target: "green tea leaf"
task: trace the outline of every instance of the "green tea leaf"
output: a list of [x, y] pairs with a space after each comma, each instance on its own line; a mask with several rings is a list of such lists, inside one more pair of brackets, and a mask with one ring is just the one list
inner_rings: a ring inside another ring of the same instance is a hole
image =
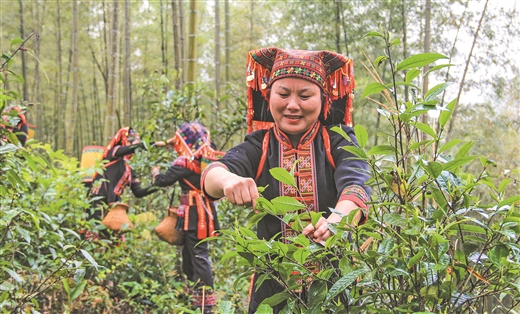
[[440, 59], [447, 59], [448, 57], [442, 54], [438, 53], [423, 53], [421, 54], [417, 54], [407, 58], [397, 65], [396, 70], [397, 71], [405, 70], [406, 69], [422, 67], [436, 61]]
[[276, 168], [269, 169], [269, 171], [274, 178], [279, 181], [285, 184], [289, 185], [293, 187], [296, 187], [296, 185], [294, 177], [285, 169], [281, 167], [274, 167]]
[[331, 300], [337, 296], [339, 294], [345, 291], [359, 276], [363, 275], [367, 271], [364, 269], [358, 269], [351, 272], [344, 276], [334, 283], [334, 284], [330, 289], [328, 295], [327, 293], [326, 302], [327, 302]]
[[356, 138], [360, 147], [365, 147], [367, 143], [368, 139], [368, 133], [366, 129], [362, 126], [361, 125], [357, 125], [355, 126], [354, 127], [354, 133], [355, 131]]
[[361, 99], [363, 99], [367, 96], [373, 94], [378, 93], [384, 90], [388, 90], [387, 86], [377, 82], [373, 82], [373, 83], [368, 84], [365, 88], [361, 96]]

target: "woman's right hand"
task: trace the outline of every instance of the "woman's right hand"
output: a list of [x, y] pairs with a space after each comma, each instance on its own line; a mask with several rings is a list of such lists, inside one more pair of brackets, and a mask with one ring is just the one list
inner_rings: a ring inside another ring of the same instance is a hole
[[226, 197], [230, 203], [238, 205], [243, 205], [255, 207], [256, 203], [255, 202], [259, 195], [257, 186], [255, 182], [252, 178], [247, 178], [239, 176], [230, 172], [226, 169], [222, 167], [214, 167], [208, 171], [204, 179], [204, 190], [212, 197], [217, 198]]
[[238, 205], [243, 205], [256, 207], [256, 200], [259, 196], [258, 189], [255, 181], [251, 178], [245, 178], [229, 173], [233, 176], [229, 176], [223, 180], [223, 192], [225, 197], [232, 203]]
[[160, 173], [160, 166], [154, 166], [153, 168], [152, 166], [151, 174], [152, 172], [152, 176], [154, 176], [154, 177]]

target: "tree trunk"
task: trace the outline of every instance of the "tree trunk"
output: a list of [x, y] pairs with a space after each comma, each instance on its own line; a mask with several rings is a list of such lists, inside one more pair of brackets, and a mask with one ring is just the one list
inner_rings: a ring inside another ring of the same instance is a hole
[[174, 61], [174, 67], [175, 71], [174, 75], [175, 79], [174, 84], [176, 90], [180, 90], [181, 86], [181, 54], [180, 49], [181, 51], [181, 45], [179, 37], [180, 30], [179, 23], [179, 8], [177, 4], [177, 0], [171, 0], [172, 10], [173, 33]]
[[334, 22], [335, 31], [336, 52], [341, 54], [341, 37], [340, 24], [341, 26], [340, 16], [341, 4], [339, 0], [335, 0], [335, 24]]
[[[402, 0], [401, 3], [401, 16], [402, 20], [403, 38], [402, 42], [403, 48], [403, 60], [407, 58], [408, 57], [407, 36], [407, 28], [406, 10], [407, 12], [406, 5], [406, 0]], [[408, 86], [404, 86], [404, 93], [405, 101], [409, 101], [409, 97], [408, 93], [409, 89]]]
[[110, 140], [119, 128], [117, 121], [117, 113], [118, 87], [119, 57], [119, 0], [114, 0], [113, 3], [112, 19], [109, 44], [110, 57], [110, 61], [108, 65], [108, 82], [107, 105], [107, 109], [105, 123], [105, 131], [104, 135], [107, 142]]
[[55, 101], [54, 108], [54, 115], [57, 119], [54, 130], [54, 137], [55, 141], [54, 148], [56, 150], [61, 147], [64, 147], [64, 139], [65, 137], [64, 132], [65, 110], [65, 106], [62, 105], [62, 91], [63, 87], [62, 82], [62, 53], [61, 30], [61, 21], [60, 0], [56, 0], [57, 8], [57, 59], [56, 63], [58, 67], [58, 71], [56, 77], [57, 86], [56, 91]]
[[[96, 88], [94, 88], [93, 93], [93, 113], [94, 117], [92, 125], [93, 125], [93, 144], [100, 145], [105, 145], [104, 140], [104, 133], [103, 135], [104, 130], [102, 125], [101, 114], [101, 98], [99, 94], [99, 90]], [[97, 86], [96, 76], [92, 74], [92, 86]], [[93, 74], [95, 71], [95, 64], [93, 64], [93, 70]]]
[[344, 13], [344, 9], [342, 3], [342, 1], [339, 1], [339, 6], [341, 22], [345, 44], [345, 53], [348, 57], [349, 55], [349, 44], [347, 34], [347, 30], [348, 26], [345, 22]]
[[[102, 62], [104, 65], [104, 67], [100, 67], [104, 72], [103, 76], [105, 80], [105, 95], [108, 95], [109, 83], [109, 56], [110, 52], [109, 47], [110, 36], [109, 27], [109, 22], [107, 18], [107, 12], [108, 8], [107, 4], [103, 1], [102, 3], [103, 13], [103, 47]], [[95, 53], [93, 53], [93, 54], [95, 58]]]
[[186, 45], [186, 41], [185, 37], [186, 33], [185, 28], [184, 7], [183, 0], [179, 0], [179, 14], [180, 36], [180, 45], [181, 61], [180, 65], [181, 73], [180, 79], [181, 77], [181, 87], [185, 85], [186, 79]]
[[219, 0], [215, 0], [215, 92], [216, 96], [215, 103], [217, 107], [217, 110], [219, 110], [220, 88], [221, 81], [220, 80], [220, 66], [221, 68], [220, 53], [221, 49], [220, 42], [220, 9]]
[[161, 61], [162, 66], [161, 73], [163, 74], [167, 74], [168, 65], [166, 56], [167, 52], [167, 46], [165, 34], [164, 17], [163, 18], [164, 12], [163, 2], [164, 1], [160, 0], [159, 19], [160, 17], [160, 31], [161, 53], [161, 57], [162, 63]]
[[79, 134], [76, 138], [75, 145], [76, 149], [75, 150], [76, 156], [81, 156], [81, 149], [85, 146], [84, 143], [92, 143], [91, 138], [91, 132], [85, 132], [87, 126], [92, 125], [93, 115], [89, 114], [87, 107], [87, 103], [86, 99], [84, 82], [82, 78], [81, 73], [79, 73], [79, 89], [81, 92], [81, 98], [78, 94], [78, 111], [81, 115], [82, 119], [78, 119], [78, 122], [76, 126], [76, 134]]
[[[430, 52], [431, 32], [431, 0], [426, 0], [425, 3], [425, 13], [424, 46], [424, 53], [426, 53]], [[423, 78], [423, 90], [422, 88], [423, 93], [422, 97], [424, 98], [425, 95], [428, 90], [428, 75], [424, 75]], [[423, 73], [425, 74], [427, 73], [429, 69], [429, 65], [425, 65], [423, 69]]]
[[458, 106], [459, 102], [463, 89], [465, 81], [465, 78], [467, 74], [471, 60], [474, 48], [476, 44], [481, 26], [482, 26], [483, 19], [487, 11], [487, 7], [489, 0], [486, 0], [477, 29], [474, 36], [473, 41], [468, 57], [460, 84], [459, 89], [456, 100], [456, 104], [449, 122], [449, 126], [447, 132], [447, 143], [450, 139], [449, 138], [453, 126], [453, 122], [458, 111]]
[[132, 101], [131, 66], [130, 59], [131, 55], [130, 30], [131, 25], [130, 18], [130, 0], [125, 0], [124, 4], [125, 9], [124, 45], [124, 98], [124, 125], [129, 126], [132, 124]]
[[254, 6], [254, 1], [251, 1], [250, 6], [251, 15], [250, 22], [250, 47], [248, 48], [253, 49], [254, 41], [254, 23], [255, 19], [254, 15], [255, 11]]
[[[42, 106], [42, 94], [41, 90], [40, 69], [40, 62], [35, 62], [35, 90], [33, 91], [34, 97], [34, 109], [35, 113], [32, 117], [32, 120], [28, 120], [30, 124], [34, 124], [42, 129], [44, 124], [42, 122], [43, 113]], [[41, 42], [40, 38], [40, 34], [42, 34], [44, 22], [46, 7], [46, 2], [39, 3], [34, 3], [35, 12], [34, 16], [36, 21], [38, 21], [38, 34], [35, 39], [34, 52], [36, 57], [40, 59]], [[41, 141], [49, 142], [53, 140], [47, 136], [44, 141], [43, 136], [49, 134], [48, 130], [47, 132], [39, 132], [35, 133], [35, 138]], [[42, 12], [40, 15], [40, 4], [42, 7]]]
[[228, 84], [230, 79], [230, 25], [230, 15], [229, 0], [225, 0], [225, 54], [225, 83]]
[[187, 68], [187, 75], [186, 86], [188, 87], [190, 96], [191, 97], [195, 89], [196, 79], [197, 46], [196, 38], [197, 32], [197, 0], [190, 0], [190, 10], [189, 15], [190, 17], [189, 22], [188, 45]]
[[[28, 98], [28, 88], [27, 79], [28, 79], [26, 71], [27, 66], [26, 61], [25, 54], [22, 50], [21, 57], [22, 77], [24, 78], [23, 89], [22, 100], [27, 102]], [[24, 28], [25, 26], [24, 15], [24, 11], [23, 0], [19, 0], [19, 4], [20, 24], [20, 38], [25, 38]]]
[[[424, 38], [424, 53], [430, 52], [431, 32], [431, 0], [426, 0], [425, 5], [425, 15]], [[429, 88], [428, 74], [426, 74], [429, 69], [429, 65], [425, 65], [423, 68], [423, 77], [422, 96], [423, 100]], [[423, 123], [428, 123], [428, 115], [422, 115], [421, 119]], [[420, 141], [426, 140], [426, 133], [422, 131]]]
[[70, 155], [73, 154], [76, 122], [76, 116], [78, 105], [78, 41], [78, 5], [77, 0], [73, 0], [72, 3], [72, 93], [70, 106], [67, 107], [65, 125], [67, 130], [65, 140], [65, 152]]
[[[448, 64], [451, 64], [453, 56], [454, 56], [456, 49], [456, 45], [458, 40], [458, 36], [460, 31], [463, 24], [462, 19], [461, 19], [459, 24], [457, 25], [457, 29], [450, 52]], [[449, 81], [451, 67], [447, 67], [446, 75], [445, 77], [445, 81]], [[470, 0], [466, 0], [464, 11], [461, 16], [464, 17], [467, 15], [466, 12], [468, 7], [469, 1]], [[446, 93], [444, 91], [440, 105], [444, 106], [444, 101]]]

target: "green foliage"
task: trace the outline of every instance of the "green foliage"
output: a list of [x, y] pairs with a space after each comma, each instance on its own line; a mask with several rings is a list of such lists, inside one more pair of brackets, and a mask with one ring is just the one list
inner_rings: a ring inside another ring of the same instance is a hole
[[[160, 191], [153, 197], [136, 200], [126, 190], [123, 199], [131, 205], [129, 215], [135, 227], [125, 232], [126, 242], [121, 242], [118, 234], [102, 240], [85, 240], [85, 231], [99, 232], [105, 228], [99, 221], [85, 221], [85, 213], [90, 207], [87, 191], [81, 180], [86, 175], [92, 175], [92, 169], [80, 169], [77, 159], [66, 156], [63, 151], [53, 151], [49, 145], [30, 140], [25, 147], [17, 146], [17, 138], [7, 127], [17, 122], [15, 116], [6, 120], [1, 119], [0, 172], [0, 306], [3, 313], [78, 313], [88, 309], [89, 313], [189, 313], [194, 312], [190, 307], [191, 302], [184, 291], [190, 284], [180, 274], [180, 249], [159, 240], [153, 230], [166, 211], [171, 191], [167, 189]], [[136, 127], [141, 132], [149, 150], [136, 153], [131, 163], [145, 186], [151, 181], [150, 166], [157, 165], [168, 167], [175, 156], [173, 150], [148, 145], [162, 133], [166, 139], [173, 135], [174, 129], [171, 124], [186, 120], [184, 116], [170, 115], [181, 96], [171, 92], [164, 96], [160, 106], [156, 106], [157, 115], [151, 118], [154, 123], [143, 121], [142, 131], [139, 123]], [[217, 298], [221, 300], [231, 300], [218, 305], [228, 313], [232, 313], [233, 307], [243, 309], [248, 280], [235, 280], [234, 268], [229, 265], [216, 263], [217, 259], [233, 248], [218, 245], [215, 249], [215, 272], [219, 274], [215, 278]], [[238, 216], [234, 207], [224, 204], [219, 213], [224, 228], [231, 223], [224, 213]], [[2, 110], [9, 102], [16, 101], [18, 95], [2, 89], [0, 96]]]
[[[373, 189], [368, 222], [356, 228], [349, 227], [353, 215], [344, 218], [336, 225], [328, 225], [333, 234], [324, 244], [315, 243], [301, 234], [281, 243], [278, 238], [260, 240], [251, 229], [264, 215], [272, 215], [300, 230], [304, 219], [316, 222], [321, 213], [296, 212], [304, 205], [288, 198], [257, 199], [257, 213], [249, 213], [247, 226], [237, 225], [231, 230], [224, 230], [222, 240], [230, 241], [237, 249], [223, 256], [223, 261], [234, 260], [248, 270], [242, 277], [259, 274], [259, 282], [271, 277], [285, 287], [284, 291], [264, 301], [258, 313], [271, 313], [271, 307], [286, 300], [285, 313], [361, 312], [366, 313], [453, 313], [482, 312], [484, 302], [494, 299], [497, 311], [515, 311], [520, 299], [520, 196], [517, 189], [510, 189], [517, 182], [518, 172], [514, 171], [505, 176], [493, 172], [497, 164], [484, 156], [471, 155], [475, 142], [456, 139], [446, 142], [444, 131], [456, 104], [455, 100], [442, 107], [438, 97], [450, 84], [440, 84], [424, 92], [424, 99], [417, 97], [423, 93], [415, 82], [421, 75], [421, 67], [445, 58], [442, 54], [431, 53], [411, 56], [400, 62], [394, 60], [391, 49], [399, 41], [391, 38], [388, 32], [380, 31], [367, 34], [384, 40], [385, 55], [376, 59], [376, 66], [390, 66], [393, 79], [389, 82], [375, 82], [366, 87], [363, 96], [380, 93], [387, 102], [378, 109], [394, 133], [378, 133], [379, 145], [368, 147], [366, 139], [376, 135], [359, 124], [354, 128], [360, 147], [344, 147], [358, 158], [366, 160], [371, 169], [372, 177], [368, 183]], [[281, 168], [274, 168], [270, 173], [279, 181], [295, 187], [292, 174]], [[404, 101], [404, 89], [399, 86], [411, 87], [411, 101]], [[307, 299], [295, 292], [307, 286]], [[439, 112], [438, 119], [428, 119], [428, 112]], [[396, 73], [404, 71], [405, 81], [398, 81]], [[436, 65], [430, 72], [439, 71], [449, 65]], [[317, 263], [322, 267], [315, 269], [307, 267]], [[490, 197], [482, 198], [481, 190]], [[312, 281], [310, 287], [302, 283]]]
[[71, 160], [60, 152], [53, 152], [48, 145], [32, 144], [25, 148], [17, 147], [8, 143], [0, 147], [0, 156], [2, 167], [0, 175], [0, 218], [1, 273], [2, 308], [8, 311], [17, 312], [31, 307], [38, 308], [41, 302], [40, 296], [53, 290], [62, 283], [70, 306], [82, 291], [85, 285], [84, 277], [86, 268], [96, 266], [95, 262], [83, 248], [84, 244], [78, 233], [80, 216], [76, 214], [87, 207], [86, 194], [81, 182], [81, 175], [79, 171], [71, 172], [71, 168], [77, 168], [77, 160]]

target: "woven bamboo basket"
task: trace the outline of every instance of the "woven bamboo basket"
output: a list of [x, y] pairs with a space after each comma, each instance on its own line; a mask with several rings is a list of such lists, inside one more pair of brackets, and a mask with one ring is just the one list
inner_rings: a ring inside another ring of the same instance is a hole
[[[101, 146], [96, 146], [93, 145], [89, 146], [85, 146], [82, 150], [82, 154], [80, 164], [80, 169], [86, 169], [94, 167], [97, 161], [102, 159], [102, 157], [105, 147]], [[93, 175], [86, 175], [82, 178], [84, 182], [93, 182]]]
[[184, 230], [181, 229], [179, 230], [175, 228], [178, 220], [178, 214], [177, 216], [178, 207], [172, 206], [168, 209], [167, 214], [163, 220], [159, 224], [155, 229], [156, 233], [160, 239], [167, 242], [172, 245], [177, 245], [179, 246], [184, 244], [184, 236], [185, 238]]
[[129, 205], [125, 203], [120, 202], [118, 203], [111, 203], [110, 208], [106, 216], [103, 218], [102, 223], [108, 228], [114, 231], [121, 231], [126, 224], [129, 228], [133, 228], [133, 225], [129, 218], [127, 213], [129, 208]]
[[36, 129], [36, 126], [28, 123], [27, 125], [28, 127], [28, 133], [27, 140], [32, 139], [34, 138]]

